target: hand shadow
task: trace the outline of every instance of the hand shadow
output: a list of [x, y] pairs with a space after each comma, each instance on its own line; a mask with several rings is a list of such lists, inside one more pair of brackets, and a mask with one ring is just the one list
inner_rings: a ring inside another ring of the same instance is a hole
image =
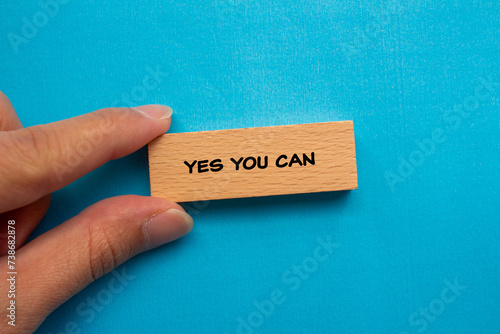
[[290, 214], [297, 214], [304, 210], [310, 211], [327, 206], [331, 209], [336, 209], [344, 206], [350, 195], [350, 191], [335, 191], [314, 193], [283, 195], [242, 198], [179, 203], [187, 212], [194, 217], [206, 214], [215, 214], [220, 213], [231, 214], [233, 213], [239, 215], [250, 214], [257, 211], [264, 212], [272, 212], [285, 210]]

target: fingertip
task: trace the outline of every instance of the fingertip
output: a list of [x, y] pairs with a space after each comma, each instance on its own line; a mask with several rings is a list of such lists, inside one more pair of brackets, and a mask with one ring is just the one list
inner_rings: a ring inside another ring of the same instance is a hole
[[193, 225], [193, 219], [184, 211], [172, 208], [164, 212], [152, 216], [143, 226], [143, 230], [146, 236], [148, 244], [146, 249], [151, 249], [175, 240], [191, 232]]
[[173, 111], [171, 107], [163, 105], [151, 104], [149, 105], [145, 105], [132, 108], [133, 109], [138, 112], [142, 115], [149, 118], [157, 120], [163, 120], [170, 119], [173, 113]]

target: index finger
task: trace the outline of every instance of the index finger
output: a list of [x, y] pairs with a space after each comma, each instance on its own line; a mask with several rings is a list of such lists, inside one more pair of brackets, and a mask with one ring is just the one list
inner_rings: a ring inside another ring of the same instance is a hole
[[132, 153], [169, 129], [172, 111], [169, 107], [157, 105], [149, 105], [135, 108], [117, 108], [103, 109], [87, 114], [58, 122], [35, 126], [8, 132], [0, 132], [0, 152], [2, 156], [0, 160], [0, 213], [23, 206], [67, 185], [110, 160], [116, 159]]

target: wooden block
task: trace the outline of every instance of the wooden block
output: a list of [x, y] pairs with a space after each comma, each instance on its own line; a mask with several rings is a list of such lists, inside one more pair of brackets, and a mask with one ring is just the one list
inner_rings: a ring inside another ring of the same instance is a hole
[[151, 189], [152, 196], [160, 197], [179, 202], [289, 194], [357, 189], [357, 177], [353, 123], [349, 121], [319, 123], [199, 132], [166, 134], [155, 139], [149, 145], [149, 158]]

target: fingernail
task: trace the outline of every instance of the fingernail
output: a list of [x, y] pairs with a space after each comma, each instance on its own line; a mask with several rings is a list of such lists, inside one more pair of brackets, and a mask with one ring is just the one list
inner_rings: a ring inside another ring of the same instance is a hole
[[149, 118], [157, 120], [161, 120], [166, 119], [171, 117], [173, 112], [172, 108], [162, 105], [145, 105], [143, 106], [139, 106], [132, 109], [134, 109], [143, 115]]
[[148, 242], [147, 248], [150, 249], [159, 246], [177, 239], [185, 235], [191, 231], [193, 227], [193, 219], [186, 212], [175, 209], [169, 209], [150, 218], [143, 226], [144, 233], [146, 234]]

